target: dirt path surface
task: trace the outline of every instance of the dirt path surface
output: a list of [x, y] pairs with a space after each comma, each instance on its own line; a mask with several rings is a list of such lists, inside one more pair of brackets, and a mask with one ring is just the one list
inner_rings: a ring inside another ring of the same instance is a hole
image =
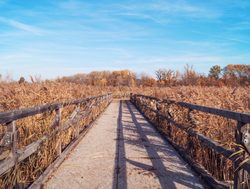
[[155, 130], [152, 125], [147, 122], [143, 117], [129, 101], [114, 101], [97, 121], [93, 127], [82, 140], [77, 147], [73, 150], [69, 156], [55, 172], [51, 176], [49, 181], [47, 181], [44, 188], [51, 189], [64, 189], [73, 188], [71, 189], [83, 188], [90, 189], [94, 188], [113, 189], [142, 189], [151, 188], [155, 189], [160, 188], [172, 189], [187, 188], [195, 188], [199, 189], [203, 188], [198, 179], [190, 169], [188, 165], [184, 162], [170, 145], [164, 141], [161, 137]]

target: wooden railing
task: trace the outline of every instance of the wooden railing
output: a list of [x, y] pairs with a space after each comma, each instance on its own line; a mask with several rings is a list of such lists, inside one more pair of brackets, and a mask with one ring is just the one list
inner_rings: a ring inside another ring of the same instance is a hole
[[[49, 139], [53, 138], [53, 136], [57, 136], [57, 150], [56, 148], [57, 153], [56, 157], [59, 157], [65, 147], [62, 146], [62, 133], [68, 129], [74, 127], [74, 137], [69, 140], [72, 142], [78, 138], [80, 133], [88, 126], [86, 125], [80, 125], [81, 121], [90, 117], [89, 124], [108, 106], [112, 99], [112, 94], [107, 94], [98, 96], [87, 98], [86, 99], [74, 100], [61, 103], [50, 104], [42, 106], [32, 108], [17, 110], [6, 112], [0, 113], [0, 123], [2, 127], [6, 127], [6, 131], [1, 141], [0, 147], [5, 148], [9, 148], [10, 152], [0, 163], [0, 175], [2, 175], [9, 171], [13, 168], [19, 163], [23, 161], [29, 157], [33, 154], [38, 152], [42, 144]], [[37, 140], [26, 146], [19, 149], [17, 147], [18, 136], [17, 134], [16, 121], [28, 117], [47, 113], [50, 115], [55, 112], [54, 120], [49, 128], [53, 128], [49, 132], [42, 136]], [[62, 122], [62, 109], [72, 105], [75, 108], [66, 121]], [[19, 186], [17, 179], [14, 179], [16, 183], [10, 183], [7, 187], [24, 188]], [[25, 187], [30, 184], [29, 182]]]
[[[200, 173], [210, 186], [214, 188], [229, 188], [233, 187], [235, 189], [246, 188], [250, 188], [250, 163], [246, 161], [242, 163], [249, 156], [250, 148], [250, 136], [247, 129], [243, 134], [241, 128], [248, 127], [250, 120], [250, 115], [231, 111], [213, 108], [182, 102], [178, 102], [170, 100], [136, 94], [131, 94], [130, 99], [133, 104], [140, 110], [149, 121], [153, 123], [164, 136], [180, 153], [186, 161], [188, 161], [195, 170]], [[196, 130], [182, 123], [178, 123], [171, 114], [169, 107], [171, 104], [187, 110], [187, 116], [186, 120], [194, 124], [195, 120], [192, 118], [191, 111], [197, 111], [212, 115], [221, 116], [227, 119], [234, 120], [238, 123], [235, 127], [235, 140], [236, 146], [234, 150], [227, 148], [205, 136]], [[227, 161], [231, 162], [233, 166], [227, 170], [232, 176], [232, 181], [227, 181], [217, 178], [208, 171], [205, 167], [212, 167], [213, 171], [223, 171], [219, 169], [224, 166]], [[181, 136], [182, 138], [178, 138], [180, 132], [182, 132]], [[198, 156], [205, 156], [203, 157], [196, 157]], [[210, 160], [212, 156], [213, 161]], [[203, 159], [200, 161], [197, 159]], [[238, 151], [239, 153], [234, 153]]]

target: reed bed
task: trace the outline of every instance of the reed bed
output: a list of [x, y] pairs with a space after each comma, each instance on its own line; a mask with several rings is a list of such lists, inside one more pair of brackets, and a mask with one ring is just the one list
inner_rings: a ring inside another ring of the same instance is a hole
[[[73, 99], [80, 99], [96, 95], [104, 94], [108, 92], [112, 92], [114, 98], [127, 98], [130, 92], [143, 94], [172, 100], [188, 102], [200, 105], [225, 109], [246, 113], [250, 113], [250, 87], [240, 87], [236, 88], [224, 87], [201, 87], [197, 86], [183, 87], [166, 87], [162, 88], [156, 87], [128, 87], [124, 86], [120, 87], [90, 86], [65, 82], [46, 81], [38, 83], [0, 83], [0, 112], [23, 108], [32, 107], [49, 103], [60, 102]], [[74, 137], [76, 131], [71, 127], [62, 133], [62, 136], [55, 135], [45, 142], [43, 144], [39, 151], [15, 166], [15, 167], [0, 177], [0, 188], [12, 188], [14, 183], [19, 183], [20, 186], [26, 187], [39, 177], [49, 164], [54, 161], [57, 156], [57, 142], [59, 137], [62, 138], [62, 148], [65, 149], [70, 142]], [[190, 112], [173, 104], [160, 107], [162, 113], [168, 113], [179, 123], [185, 123], [186, 127], [189, 127], [216, 141], [227, 148], [234, 149], [234, 131], [237, 124], [231, 120], [195, 111]], [[197, 139], [188, 137], [181, 131], [165, 121], [159, 121], [159, 126], [164, 132], [172, 138], [174, 142], [183, 147], [184, 150], [194, 157], [195, 161], [202, 165], [214, 176], [219, 180], [226, 181], [233, 180], [232, 163], [224, 159], [219, 155], [209, 149], [203, 148]], [[18, 141], [17, 146], [19, 150], [35, 141], [44, 135], [52, 133], [53, 129], [49, 127], [55, 115], [55, 111], [25, 118], [17, 121]], [[107, 104], [103, 105], [92, 110], [89, 116], [80, 121], [81, 131], [87, 125], [94, 120], [99, 113], [105, 108]], [[74, 110], [75, 106], [66, 106], [62, 112], [62, 122], [64, 123]], [[5, 147], [0, 147], [0, 162], [4, 160], [8, 156], [10, 149]], [[6, 127], [0, 125], [0, 142], [6, 131]], [[154, 121], [156, 121], [153, 113], [148, 112], [148, 116]], [[81, 110], [85, 110], [87, 106], [82, 106]]]
[[[17, 149], [20, 150], [24, 149], [27, 145], [31, 144], [44, 136], [49, 136], [49, 138], [44, 141], [39, 148], [39, 150], [21, 162], [16, 164], [13, 168], [9, 170], [2, 175], [0, 175], [0, 188], [11, 188], [15, 187], [26, 188], [38, 178], [43, 172], [58, 156], [58, 149], [59, 141], [61, 140], [62, 151], [64, 150], [76, 136], [76, 127], [74, 126], [64, 130], [62, 133], [54, 132], [53, 121], [55, 118], [55, 111], [51, 111], [24, 118], [16, 121], [17, 139]], [[95, 91], [85, 86], [78, 86], [75, 88], [70, 84], [66, 85], [61, 83], [46, 82], [46, 83], [20, 85], [16, 84], [9, 84], [2, 88], [1, 94], [2, 96], [0, 105], [3, 111], [8, 111], [13, 109], [26, 108], [32, 106], [40, 105], [74, 99], [78, 98], [81, 99], [91, 95], [103, 94], [105, 92], [97, 90]], [[105, 101], [89, 110], [89, 103], [82, 104], [79, 108], [82, 113], [85, 109], [88, 113], [88, 116], [84, 117], [78, 124], [80, 125], [79, 130], [81, 132], [88, 125], [95, 120], [98, 115], [106, 108], [109, 102]], [[61, 125], [63, 125], [68, 119], [77, 106], [78, 105], [70, 105], [64, 107], [62, 110]], [[0, 163], [9, 158], [11, 154], [11, 147], [0, 145]], [[2, 140], [6, 130], [6, 126], [0, 124], [0, 140]]]
[[[228, 119], [222, 117], [201, 112], [194, 110], [190, 111], [189, 109], [182, 107], [175, 103], [157, 103], [153, 99], [140, 97], [136, 97], [135, 101], [137, 105], [149, 120], [155, 124], [168, 138], [172, 143], [177, 145], [183, 153], [187, 154], [194, 162], [202, 166], [214, 177], [220, 181], [224, 181], [230, 184], [233, 179], [234, 173], [233, 163], [211, 149], [203, 145], [196, 137], [192, 137], [180, 129], [176, 127], [170, 122], [168, 120], [160, 119], [156, 113], [145, 107], [145, 105], [153, 109], [158, 109], [162, 114], [167, 116], [177, 123], [182, 125], [188, 129], [191, 129], [200, 133], [218, 143], [228, 149], [236, 150], [235, 139], [236, 121]], [[246, 113], [250, 113], [250, 97], [249, 88], [235, 88], [195, 87], [182, 87], [178, 88], [171, 88], [159, 89], [159, 91], [151, 91], [151, 93], [147, 93], [147, 95], [154, 95], [161, 98], [178, 101], [182, 101], [200, 105], [213, 107]], [[248, 174], [246, 174], [245, 182], [242, 186], [242, 188], [250, 188], [250, 178]], [[249, 131], [249, 125], [245, 125], [243, 132]]]

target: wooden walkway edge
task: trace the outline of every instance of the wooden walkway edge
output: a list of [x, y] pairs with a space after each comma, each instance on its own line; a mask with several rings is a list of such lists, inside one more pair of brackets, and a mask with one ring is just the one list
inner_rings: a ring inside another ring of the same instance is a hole
[[129, 101], [113, 101], [106, 110], [99, 118], [83, 139], [79, 143], [62, 164], [51, 174], [49, 179], [44, 182], [44, 188], [51, 189], [62, 188], [60, 189], [73, 188], [100, 188], [125, 189], [129, 188], [133, 189], [148, 188], [165, 188], [169, 189], [190, 188], [195, 188], [199, 189], [203, 188], [198, 176], [193, 173], [189, 166], [179, 155], [170, 144], [166, 142], [154, 128], [139, 112]]

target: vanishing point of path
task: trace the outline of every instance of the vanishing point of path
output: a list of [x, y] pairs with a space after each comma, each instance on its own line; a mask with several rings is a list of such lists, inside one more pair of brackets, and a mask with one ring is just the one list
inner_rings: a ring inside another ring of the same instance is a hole
[[151, 124], [147, 122], [144, 118], [129, 101], [113, 101], [78, 145], [56, 171], [51, 175], [49, 180], [45, 184], [44, 188], [51, 189], [76, 189], [81, 188], [92, 189], [144, 189], [148, 188], [157, 189], [163, 188], [170, 189], [188, 188], [197, 189], [203, 188], [197, 176], [192, 172], [187, 163], [183, 161], [175, 150], [164, 140], [161, 137]]

